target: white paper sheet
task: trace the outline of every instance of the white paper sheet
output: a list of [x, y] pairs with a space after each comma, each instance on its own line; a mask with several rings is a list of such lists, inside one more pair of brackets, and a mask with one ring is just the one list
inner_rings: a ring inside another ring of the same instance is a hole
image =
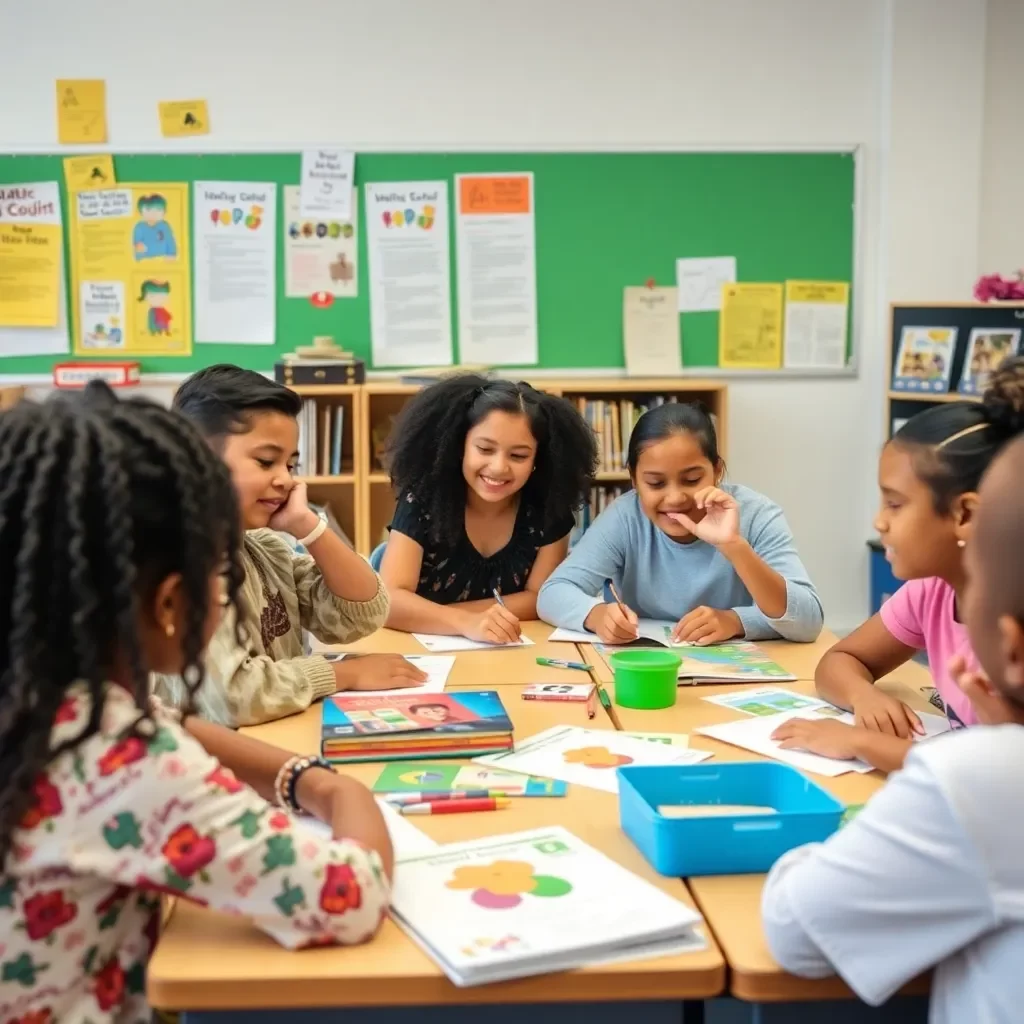
[[319, 291], [340, 298], [352, 298], [358, 294], [358, 212], [357, 195], [353, 190], [351, 201], [351, 218], [344, 220], [322, 216], [306, 218], [300, 213], [300, 187], [287, 184], [284, 188], [284, 216], [283, 229], [285, 264], [285, 297], [308, 298]]
[[588, 631], [579, 631], [558, 627], [548, 637], [548, 641], [559, 642], [590, 643], [596, 643], [600, 642], [599, 637], [595, 634]]
[[[800, 711], [789, 712], [763, 717], [747, 717], [738, 721], [698, 728], [697, 733], [758, 753], [791, 765], [801, 770], [829, 777], [833, 777], [852, 772], [865, 773], [873, 771], [873, 767], [860, 760], [837, 760], [802, 751], [784, 750], [771, 737], [772, 733], [785, 722], [793, 718], [813, 719], [823, 717], [810, 708]], [[829, 717], [852, 724], [854, 716], [843, 714]]]
[[[420, 830], [385, 801], [379, 797], [374, 798], [384, 817], [392, 843], [396, 861], [403, 858], [427, 855], [439, 849], [440, 845]], [[327, 824], [317, 819], [307, 818], [300, 818], [296, 821], [305, 829], [327, 839], [331, 838], [331, 829]]]
[[721, 310], [722, 285], [737, 281], [737, 262], [734, 256], [706, 258], [681, 258], [676, 260], [676, 271], [679, 307], [679, 312], [683, 313]]
[[510, 770], [557, 779], [613, 793], [618, 793], [616, 768], [629, 764], [642, 765], [693, 764], [711, 757], [711, 753], [629, 737], [623, 733], [610, 730], [591, 730], [577, 727], [557, 726], [515, 744], [514, 751], [478, 757], [474, 761]]
[[849, 286], [843, 283], [822, 283], [816, 287], [814, 282], [787, 282], [784, 335], [784, 367], [789, 368], [821, 368], [838, 369], [846, 366], [846, 356], [849, 298]]
[[452, 365], [452, 348], [448, 185], [446, 181], [366, 184], [366, 215], [369, 267], [372, 347], [373, 366], [429, 366]]
[[[67, 277], [62, 245], [59, 250], [58, 318], [56, 325], [43, 327], [0, 326], [0, 357], [45, 354], [67, 354], [70, 346], [67, 318]], [[58, 225], [62, 225], [62, 212], [58, 182], [32, 182], [34, 183], [3, 185], [4, 190], [31, 189], [33, 200], [31, 204], [16, 204], [13, 209], [0, 210], [0, 227], [5, 221]], [[27, 205], [31, 207], [31, 213], [22, 208]]]
[[456, 229], [460, 360], [464, 363], [490, 365], [532, 365], [538, 362], [536, 259], [534, 208], [534, 174], [530, 173], [456, 175], [457, 216]]
[[300, 210], [303, 217], [348, 221], [352, 216], [352, 193], [354, 182], [354, 153], [338, 147], [320, 147], [302, 151], [300, 198]]
[[196, 343], [273, 344], [276, 339], [276, 243], [277, 185], [272, 183], [217, 181], [196, 181], [193, 192], [195, 262], [193, 290]]
[[623, 311], [623, 341], [627, 374], [631, 376], [677, 376], [682, 370], [678, 290], [674, 287], [627, 286], [624, 290]]
[[412, 634], [425, 648], [433, 653], [501, 650], [502, 649], [534, 645], [533, 641], [525, 635], [521, 636], [518, 643], [493, 644], [474, 640], [465, 637], [419, 633]]
[[[423, 685], [384, 690], [358, 690], [358, 696], [400, 696], [424, 693], [439, 693], [444, 691], [448, 677], [455, 663], [455, 656], [415, 655], [402, 655], [406, 660], [428, 675]], [[329, 652], [322, 655], [329, 661], [339, 661], [351, 656], [343, 652]]]

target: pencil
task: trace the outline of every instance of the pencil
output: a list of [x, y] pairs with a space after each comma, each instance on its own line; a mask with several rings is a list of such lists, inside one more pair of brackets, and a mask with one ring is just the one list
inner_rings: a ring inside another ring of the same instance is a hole
[[598, 696], [602, 705], [608, 714], [615, 728], [620, 731], [624, 731], [622, 725], [614, 708], [607, 692], [601, 683], [597, 683], [597, 688]]
[[489, 798], [483, 799], [454, 800], [435, 802], [424, 802], [413, 804], [403, 805], [398, 808], [402, 815], [423, 815], [491, 811], [505, 808], [509, 806], [511, 802], [508, 798]]
[[507, 607], [504, 602], [498, 589], [493, 587], [492, 592], [494, 597], [498, 604], [504, 608], [508, 608]]
[[[629, 614], [616, 589], [612, 580], [608, 578], [607, 585], [609, 590], [623, 616], [628, 620], [629, 618]], [[639, 636], [639, 632], [637, 627], [634, 628]]]
[[586, 705], [587, 709], [588, 720], [594, 719], [596, 712], [595, 701], [596, 687], [593, 687], [588, 696]]

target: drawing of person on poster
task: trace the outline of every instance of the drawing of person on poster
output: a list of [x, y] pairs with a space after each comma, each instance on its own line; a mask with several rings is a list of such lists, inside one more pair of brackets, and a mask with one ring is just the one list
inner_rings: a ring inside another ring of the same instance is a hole
[[137, 208], [140, 219], [136, 222], [133, 233], [133, 248], [136, 261], [154, 258], [167, 257], [173, 258], [177, 256], [177, 248], [174, 234], [166, 219], [167, 201], [159, 192], [139, 197], [137, 204]]
[[149, 307], [147, 315], [147, 329], [149, 334], [154, 336], [163, 335], [170, 335], [172, 314], [167, 307], [170, 293], [170, 284], [166, 281], [147, 279], [142, 283], [140, 292], [139, 301], [147, 303]]

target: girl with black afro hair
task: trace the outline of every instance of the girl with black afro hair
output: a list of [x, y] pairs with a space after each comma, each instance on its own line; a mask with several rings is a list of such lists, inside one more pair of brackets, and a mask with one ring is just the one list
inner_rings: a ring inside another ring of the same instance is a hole
[[474, 374], [459, 374], [445, 378], [417, 394], [403, 409], [387, 442], [386, 457], [398, 502], [380, 572], [391, 594], [390, 628], [460, 636], [491, 643], [515, 643], [520, 637], [520, 621], [536, 619], [536, 597], [541, 585], [566, 555], [575, 512], [585, 502], [597, 462], [595, 434], [568, 401], [539, 392], [526, 383], [492, 379]]

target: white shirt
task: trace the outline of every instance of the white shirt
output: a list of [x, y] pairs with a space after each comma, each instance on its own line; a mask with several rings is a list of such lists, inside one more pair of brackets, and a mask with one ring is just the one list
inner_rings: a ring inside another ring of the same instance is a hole
[[786, 970], [805, 977], [824, 977], [837, 972], [865, 1002], [878, 1006], [919, 973], [936, 966], [931, 999], [930, 1024], [1018, 1024], [1024, 1020], [1024, 725], [963, 729], [915, 746], [905, 764], [849, 825], [825, 843], [794, 849], [776, 863], [766, 883], [761, 911], [771, 953]]

